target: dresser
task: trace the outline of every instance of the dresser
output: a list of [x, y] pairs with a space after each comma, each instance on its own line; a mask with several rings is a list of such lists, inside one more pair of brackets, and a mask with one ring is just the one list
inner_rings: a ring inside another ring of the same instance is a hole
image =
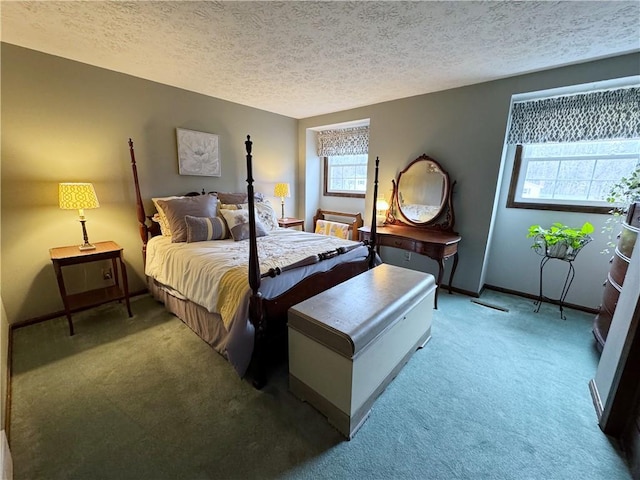
[[605, 343], [630, 261], [636, 240], [640, 231], [640, 201], [630, 206], [626, 219], [622, 223], [622, 229], [619, 235], [614, 254], [610, 260], [611, 266], [605, 282], [602, 303], [593, 324], [593, 334], [595, 338], [597, 348], [601, 351]]

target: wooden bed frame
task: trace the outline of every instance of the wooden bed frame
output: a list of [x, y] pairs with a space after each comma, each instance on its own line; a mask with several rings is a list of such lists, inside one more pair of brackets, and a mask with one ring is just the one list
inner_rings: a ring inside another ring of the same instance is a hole
[[[249, 307], [249, 319], [255, 330], [254, 348], [249, 369], [249, 373], [256, 388], [262, 388], [267, 382], [267, 367], [274, 352], [279, 353], [273, 347], [286, 336], [287, 313], [289, 308], [294, 305], [355, 276], [375, 266], [376, 261], [375, 242], [376, 238], [375, 201], [372, 211], [372, 223], [370, 239], [366, 244], [369, 249], [369, 256], [364, 261], [342, 263], [325, 272], [316, 273], [306, 278], [278, 297], [267, 299], [263, 298], [260, 289], [261, 278], [269, 276], [274, 277], [286, 271], [314, 264], [347, 252], [351, 249], [343, 247], [319, 254], [283, 268], [271, 269], [264, 274], [260, 273], [256, 234], [255, 203], [252, 170], [252, 142], [248, 134], [245, 142], [246, 156], [248, 207], [250, 228], [248, 278], [251, 293]], [[140, 236], [143, 244], [142, 251], [145, 263], [147, 243], [150, 238], [160, 233], [157, 224], [151, 221], [151, 217], [146, 215], [140, 190], [133, 141], [129, 139], [131, 163], [135, 188], [137, 214]], [[376, 158], [375, 167], [374, 194], [373, 198], [377, 198], [379, 158]], [[358, 242], [353, 248], [363, 244]]]

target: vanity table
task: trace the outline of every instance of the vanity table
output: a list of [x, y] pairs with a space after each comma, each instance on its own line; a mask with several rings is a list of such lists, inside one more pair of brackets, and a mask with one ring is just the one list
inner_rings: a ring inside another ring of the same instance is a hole
[[[448, 173], [432, 158], [422, 155], [410, 163], [392, 182], [393, 190], [391, 203], [384, 224], [376, 227], [375, 243], [379, 253], [379, 246], [394, 247], [430, 257], [438, 263], [437, 287], [434, 307], [437, 308], [437, 300], [444, 271], [445, 261], [453, 256], [453, 263], [448, 284], [449, 293], [458, 262], [458, 247], [461, 237], [454, 229], [455, 216], [452, 201], [453, 186], [450, 182]], [[371, 237], [371, 227], [358, 228], [360, 241], [368, 241]]]
[[[449, 293], [451, 293], [451, 285], [458, 262], [458, 244], [461, 239], [459, 235], [444, 232], [440, 232], [393, 225], [386, 225], [376, 228], [376, 247], [378, 251], [380, 246], [394, 247], [427, 256], [438, 262], [438, 275], [436, 281], [437, 288], [433, 307], [437, 308], [437, 296], [443, 277], [445, 260], [453, 256], [453, 263], [448, 284]], [[362, 227], [358, 229], [360, 241], [370, 240], [370, 227]]]

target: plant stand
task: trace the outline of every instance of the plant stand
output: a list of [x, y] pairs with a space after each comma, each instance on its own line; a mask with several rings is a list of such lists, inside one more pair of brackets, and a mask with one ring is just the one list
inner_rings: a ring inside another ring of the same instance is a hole
[[[559, 304], [560, 315], [561, 319], [566, 320], [563, 309], [565, 300], [572, 283], [575, 276], [575, 270], [573, 262], [582, 248], [592, 240], [591, 236], [586, 236], [577, 247], [571, 247], [570, 245], [560, 242], [553, 245], [547, 245], [543, 236], [536, 236], [534, 242], [534, 250], [537, 254], [542, 256], [539, 271], [539, 294], [537, 299], [534, 303], [536, 306], [534, 312], [538, 313], [543, 300]], [[558, 300], [553, 300], [543, 295], [543, 272], [544, 268], [551, 259], [559, 260], [567, 263], [568, 268], [561, 293]]]
[[575, 276], [575, 269], [573, 265], [573, 259], [569, 260], [548, 256], [544, 256], [541, 260], [540, 264], [539, 283], [539, 294], [538, 299], [533, 303], [537, 305], [534, 311], [537, 314], [543, 301], [549, 301], [553, 303], [555, 301], [543, 295], [543, 269], [549, 260], [554, 259], [564, 261], [568, 264], [568, 270], [560, 296], [558, 300], [560, 315], [561, 319], [566, 320], [563, 310], [563, 305], [571, 285]]

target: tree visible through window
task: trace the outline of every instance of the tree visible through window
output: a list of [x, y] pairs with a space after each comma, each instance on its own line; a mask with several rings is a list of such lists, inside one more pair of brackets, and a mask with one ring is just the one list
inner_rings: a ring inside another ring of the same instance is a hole
[[365, 197], [367, 181], [367, 169], [368, 155], [364, 154], [356, 155], [341, 155], [325, 157], [325, 182], [324, 195]]
[[551, 205], [569, 210], [579, 210], [583, 207], [592, 208], [609, 208], [606, 200], [613, 184], [617, 183], [621, 178], [629, 175], [640, 163], [640, 139], [623, 140], [610, 140], [519, 145], [516, 150], [516, 157], [508, 206], [537, 208], [541, 205], [551, 209]]

